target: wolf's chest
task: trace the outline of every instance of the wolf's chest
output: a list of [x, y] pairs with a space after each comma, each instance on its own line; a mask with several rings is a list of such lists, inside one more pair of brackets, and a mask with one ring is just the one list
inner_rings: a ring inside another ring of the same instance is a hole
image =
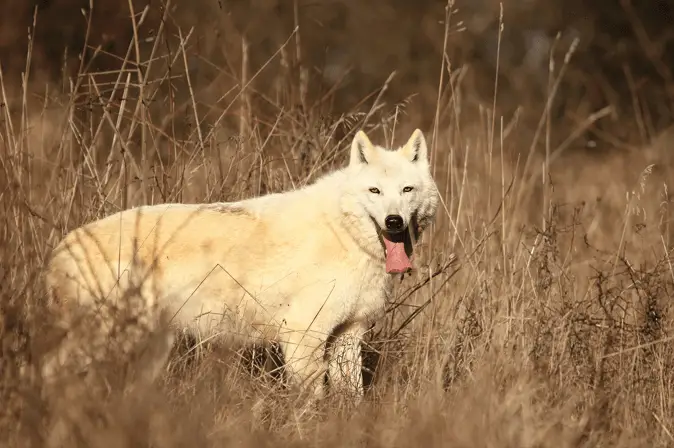
[[391, 276], [382, 272], [378, 269], [365, 269], [352, 279], [342, 293], [342, 299], [348, 310], [351, 318], [358, 321], [374, 319], [383, 312], [387, 299], [391, 295], [393, 288], [393, 282]]

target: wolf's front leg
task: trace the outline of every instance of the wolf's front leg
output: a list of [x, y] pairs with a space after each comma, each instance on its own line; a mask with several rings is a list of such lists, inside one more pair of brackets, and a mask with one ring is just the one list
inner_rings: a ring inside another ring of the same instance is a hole
[[361, 400], [364, 394], [364, 388], [362, 370], [362, 358], [361, 345], [363, 337], [367, 329], [363, 323], [353, 323], [337, 331], [333, 338], [329, 355], [328, 367], [330, 388], [341, 395], [345, 395], [357, 403]]
[[283, 353], [286, 374], [290, 383], [301, 388], [309, 393], [309, 402], [313, 403], [324, 396], [324, 378], [327, 368], [324, 357], [327, 334], [313, 330], [307, 331], [300, 331], [286, 330], [280, 334], [278, 339]]

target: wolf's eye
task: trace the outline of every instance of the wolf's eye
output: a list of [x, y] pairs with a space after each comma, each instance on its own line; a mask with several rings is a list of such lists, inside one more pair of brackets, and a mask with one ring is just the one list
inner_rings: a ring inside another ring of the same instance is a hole
[[411, 192], [414, 188], [411, 186], [407, 186], [403, 188], [403, 192]]
[[380, 194], [380, 190], [374, 187], [373, 187], [369, 189], [370, 192], [374, 194]]

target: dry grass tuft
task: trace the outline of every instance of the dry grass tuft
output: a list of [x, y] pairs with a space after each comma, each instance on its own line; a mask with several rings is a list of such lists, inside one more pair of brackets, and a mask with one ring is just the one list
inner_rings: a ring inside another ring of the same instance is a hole
[[[135, 349], [123, 356], [112, 338], [97, 338], [97, 322], [73, 329], [75, 342], [93, 344], [98, 355], [86, 379], [73, 371], [46, 385], [36, 372], [65, 332], [59, 325], [59, 307], [47, 302], [40, 274], [53, 246], [68, 230], [123, 208], [149, 203], [230, 200], [296, 187], [345, 162], [346, 144], [360, 127], [388, 143], [415, 126], [415, 115], [405, 115], [407, 103], [388, 105], [383, 94], [394, 75], [350, 113], [326, 118], [333, 90], [314, 103], [297, 47], [299, 27], [269, 61], [256, 65], [244, 37], [237, 41], [237, 70], [210, 81], [205, 91], [189, 67], [194, 55], [191, 29], [156, 34], [150, 48], [133, 39], [119, 69], [101, 74], [82, 64], [77, 75], [53, 90], [17, 88], [3, 72], [0, 126], [0, 432], [4, 446], [169, 447], [196, 446], [497, 446], [501, 447], [670, 446], [674, 443], [674, 353], [671, 348], [673, 276], [669, 186], [673, 165], [666, 153], [672, 138], [665, 133], [656, 141], [595, 156], [574, 148], [574, 136], [559, 138], [547, 107], [535, 128], [494, 116], [489, 105], [474, 115], [462, 109], [467, 87], [461, 68], [443, 66], [433, 129], [426, 131], [432, 146], [433, 169], [443, 198], [440, 216], [419, 250], [419, 272], [401, 281], [385, 318], [372, 330], [366, 349], [368, 390], [365, 403], [354, 409], [339, 397], [331, 397], [311, 414], [301, 413], [297, 395], [280, 384], [271, 353], [207, 344], [178, 344], [168, 368], [155, 383], [147, 379], [147, 363], [166, 340], [163, 326], [148, 332], [120, 314], [118, 329]], [[549, 105], [555, 104], [555, 87], [574, 55], [567, 47], [567, 58], [552, 64]], [[264, 91], [246, 82], [271, 72], [276, 82]], [[578, 126], [581, 131], [607, 115], [599, 110]], [[137, 11], [135, 29], [143, 31], [142, 11]], [[218, 105], [208, 109], [206, 100], [215, 93]]]

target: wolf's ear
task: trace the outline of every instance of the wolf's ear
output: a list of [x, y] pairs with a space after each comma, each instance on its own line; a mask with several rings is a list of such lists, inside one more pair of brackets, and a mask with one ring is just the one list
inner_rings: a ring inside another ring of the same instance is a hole
[[414, 163], [428, 163], [428, 150], [426, 141], [421, 130], [416, 129], [407, 142], [400, 150], [404, 156]]
[[350, 165], [368, 164], [372, 162], [375, 156], [375, 149], [371, 142], [363, 130], [359, 130], [354, 137], [351, 147], [350, 160]]

